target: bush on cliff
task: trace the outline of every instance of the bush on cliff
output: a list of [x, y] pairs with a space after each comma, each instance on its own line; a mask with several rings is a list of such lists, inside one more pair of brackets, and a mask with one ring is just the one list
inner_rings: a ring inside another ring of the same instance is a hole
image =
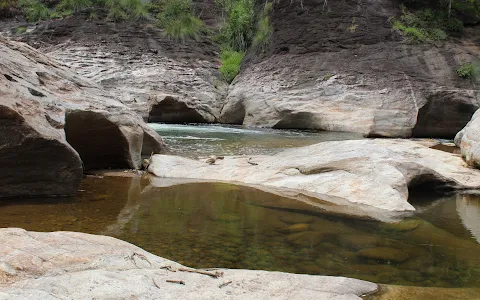
[[253, 0], [221, 0], [223, 1], [216, 2], [221, 6], [225, 13], [225, 21], [221, 28], [219, 37], [223, 45], [235, 51], [244, 52], [250, 47], [254, 35], [255, 19], [254, 4]]
[[177, 40], [181, 40], [183, 41], [190, 38], [196, 39], [205, 28], [204, 23], [199, 18], [194, 15], [194, 8], [191, 0], [165, 0], [160, 2], [158, 8], [160, 12], [157, 15], [157, 24], [164, 29], [167, 36]]
[[437, 11], [429, 9], [424, 9], [411, 12], [404, 7], [402, 7], [402, 13], [401, 17], [393, 22], [393, 28], [402, 31], [407, 38], [412, 42], [433, 42], [447, 40], [447, 32], [454, 32], [452, 31], [460, 32], [463, 28], [463, 24], [457, 18], [449, 17], [447, 11]]
[[239, 72], [241, 63], [245, 53], [227, 49], [223, 49], [220, 56], [221, 64], [219, 69], [225, 81], [231, 83]]
[[24, 11], [25, 19], [30, 22], [36, 22], [40, 20], [46, 20], [51, 18], [51, 13], [49, 9], [43, 4], [35, 0], [20, 0], [19, 3], [23, 10]]

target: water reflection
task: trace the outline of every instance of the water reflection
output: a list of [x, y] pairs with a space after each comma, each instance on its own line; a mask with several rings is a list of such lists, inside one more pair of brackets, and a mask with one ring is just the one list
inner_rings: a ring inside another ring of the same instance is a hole
[[470, 232], [475, 238], [478, 243], [480, 243], [480, 195], [470, 195], [466, 194], [464, 195], [458, 195], [456, 202], [456, 209], [461, 219], [462, 223]]
[[[480, 285], [480, 259], [477, 254], [480, 247], [461, 223], [471, 224], [471, 209], [478, 211], [475, 200], [463, 196], [446, 198], [421, 210], [417, 216], [392, 224], [341, 217], [310, 208], [303, 203], [247, 187], [216, 183], [202, 183], [160, 187], [154, 187], [139, 178], [87, 178], [82, 184], [82, 191], [75, 198], [38, 201], [0, 202], [0, 225], [4, 227], [22, 227], [30, 230], [45, 231], [68, 230], [111, 235], [135, 244], [155, 254], [195, 267], [221, 267], [274, 270], [299, 273], [349, 276], [381, 283], [427, 286], [460, 287]], [[458, 209], [461, 217], [451, 211], [452, 205]], [[444, 217], [449, 220], [446, 225], [440, 221]]]

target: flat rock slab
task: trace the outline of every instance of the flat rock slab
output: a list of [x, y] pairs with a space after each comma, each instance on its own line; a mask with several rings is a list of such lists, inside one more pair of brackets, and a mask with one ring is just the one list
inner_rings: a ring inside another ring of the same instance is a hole
[[[218, 160], [212, 166], [206, 163], [176, 156], [164, 155], [154, 155], [148, 171], [161, 178], [151, 180], [154, 186], [164, 186], [186, 182], [219, 181], [230, 182], [258, 187], [258, 188], [307, 202], [313, 205], [361, 216], [367, 216], [384, 221], [391, 221], [401, 215], [414, 211], [414, 207], [408, 202], [409, 188], [422, 185], [428, 188], [446, 188], [471, 189], [480, 187], [480, 172], [466, 166], [460, 156], [430, 148], [411, 140], [392, 140], [376, 139], [374, 140], [359, 140], [326, 142], [300, 148], [290, 149], [272, 156], [233, 156]], [[325, 205], [325, 201], [338, 205]], [[178, 182], [169, 178], [179, 178]]]
[[[361, 295], [373, 293], [378, 289], [376, 284], [360, 280], [338, 277], [304, 275], [276, 272], [222, 269], [223, 276], [219, 278], [177, 270], [184, 267], [177, 263], [151, 254], [129, 243], [110, 237], [71, 232], [54, 232], [50, 233], [28, 232], [22, 229], [8, 228], [0, 230], [0, 240], [9, 242], [0, 245], [0, 299], [163, 299], [333, 299], [343, 300], [360, 299]], [[166, 280], [183, 281], [184, 284], [171, 283]]]

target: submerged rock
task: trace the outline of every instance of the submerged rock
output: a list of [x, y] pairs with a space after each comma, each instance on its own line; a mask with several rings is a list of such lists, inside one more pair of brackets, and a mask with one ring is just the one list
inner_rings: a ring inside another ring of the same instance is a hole
[[296, 246], [299, 247], [311, 247], [315, 246], [319, 244], [324, 240], [324, 236], [320, 233], [311, 231], [303, 231], [301, 232], [293, 233], [287, 236], [285, 239], [286, 242]]
[[367, 258], [378, 260], [386, 261], [399, 262], [403, 262], [409, 259], [409, 254], [403, 251], [392, 248], [386, 247], [375, 247], [373, 248], [368, 248], [360, 250], [357, 254], [362, 257]]
[[374, 218], [387, 221], [391, 221], [414, 210], [413, 206], [408, 203], [409, 190], [417, 188], [435, 190], [462, 188], [480, 188], [480, 171], [465, 167], [461, 158], [453, 154], [432, 149], [415, 142], [406, 140], [377, 140], [361, 140], [326, 142], [304, 147], [287, 150], [272, 156], [255, 156], [254, 161], [259, 165], [250, 165], [249, 157], [241, 156], [226, 157], [215, 165], [207, 165], [203, 162], [175, 156], [163, 155], [154, 155], [148, 171], [159, 177], [152, 179], [152, 184], [161, 186], [177, 184], [176, 180], [162, 178], [186, 178], [177, 182], [228, 181], [253, 186], [267, 191], [303, 201], [307, 203], [330, 211]]
[[[286, 294], [291, 299], [360, 299], [361, 295], [373, 293], [378, 289], [376, 284], [360, 280], [341, 277], [318, 276], [259, 271], [222, 269], [223, 276], [219, 278], [177, 270], [185, 267], [175, 262], [151, 254], [135, 246], [111, 237], [69, 232], [40, 233], [10, 228], [0, 230], [0, 240], [10, 241], [0, 245], [0, 299], [40, 299], [44, 300], [64, 298], [81, 299], [120, 299], [126, 297], [140, 299], [284, 299]], [[167, 280], [182, 280], [184, 285], [166, 282]], [[231, 283], [219, 288], [225, 282]]]
[[292, 213], [288, 214], [282, 215], [278, 218], [283, 222], [288, 224], [305, 223], [311, 223], [313, 222], [315, 218], [311, 216], [300, 214], [295, 214]]
[[309, 230], [309, 224], [303, 223], [297, 223], [299, 224], [295, 224], [287, 226], [279, 230], [282, 232], [291, 233], [306, 231]]
[[419, 220], [411, 219], [409, 220], [404, 220], [400, 222], [386, 224], [382, 225], [385, 226], [383, 227], [389, 230], [398, 231], [402, 232], [403, 231], [408, 231], [413, 230], [419, 226], [420, 222]]
[[0, 197], [71, 195], [75, 193], [82, 176], [82, 165], [90, 169], [111, 167], [126, 168], [139, 168], [141, 164], [141, 154], [160, 153], [165, 146], [161, 138], [142, 121], [138, 116], [99, 87], [25, 44], [11, 41], [0, 37], [0, 95], [2, 100], [0, 104], [0, 170]]

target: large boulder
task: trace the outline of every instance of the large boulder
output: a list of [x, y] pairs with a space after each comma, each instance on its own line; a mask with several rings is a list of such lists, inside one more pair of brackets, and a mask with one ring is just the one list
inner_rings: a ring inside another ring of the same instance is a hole
[[[217, 279], [204, 274], [182, 271], [187, 270], [196, 271], [171, 261], [151, 254], [135, 246], [111, 237], [69, 232], [54, 232], [50, 233], [28, 232], [22, 229], [9, 228], [0, 230], [0, 240], [9, 241], [0, 245], [0, 299], [149, 299], [287, 299], [331, 299], [360, 300], [362, 295], [374, 293], [378, 288], [376, 284], [360, 280], [341, 277], [318, 276], [259, 271], [222, 269], [205, 273], [222, 275]], [[182, 280], [183, 284], [174, 283]]]
[[471, 120], [462, 130], [458, 132], [455, 138], [455, 143], [461, 150], [461, 154], [463, 158], [464, 158], [468, 165], [478, 168], [480, 168], [480, 110], [478, 110], [473, 116]]
[[392, 29], [391, 17], [400, 14], [398, 2], [389, 0], [343, 1], [303, 0], [302, 4], [288, 0], [281, 0], [275, 3], [271, 19], [274, 30], [273, 35], [264, 53], [247, 56], [240, 73], [231, 86], [220, 117], [220, 122], [281, 128], [313, 129], [358, 132], [368, 136], [407, 137], [441, 137], [452, 138], [468, 121], [473, 113], [480, 105], [476, 89], [470, 80], [459, 78], [455, 70], [463, 63], [471, 61], [478, 50], [475, 41], [480, 35], [479, 28], [468, 28], [461, 43], [456, 41], [433, 45], [406, 44], [400, 34]]
[[82, 161], [85, 168], [93, 169], [110, 167], [129, 168], [139, 168], [141, 164], [141, 154], [150, 155], [152, 151], [158, 154], [164, 150], [164, 144], [161, 138], [144, 123], [142, 119], [99, 87], [30, 47], [24, 44], [0, 38], [0, 96], [2, 100], [0, 104], [0, 128], [2, 132], [0, 139], [0, 197], [70, 195], [75, 193], [82, 176]]
[[[336, 209], [341, 213], [346, 213], [369, 217], [385, 221], [391, 221], [414, 210], [413, 206], [408, 202], [409, 192], [416, 189], [439, 191], [480, 187], [480, 171], [466, 167], [460, 157], [454, 154], [432, 149], [413, 141], [405, 140], [377, 140], [361, 140], [326, 142], [305, 147], [290, 149], [272, 156], [242, 156], [226, 157], [212, 165], [203, 162], [175, 156], [163, 155], [153, 155], [149, 171], [160, 178], [152, 180], [154, 185], [167, 185], [177, 183], [166, 178], [186, 178], [192, 181], [226, 181], [253, 186], [322, 207], [328, 210]], [[331, 202], [329, 206], [325, 201]]]

